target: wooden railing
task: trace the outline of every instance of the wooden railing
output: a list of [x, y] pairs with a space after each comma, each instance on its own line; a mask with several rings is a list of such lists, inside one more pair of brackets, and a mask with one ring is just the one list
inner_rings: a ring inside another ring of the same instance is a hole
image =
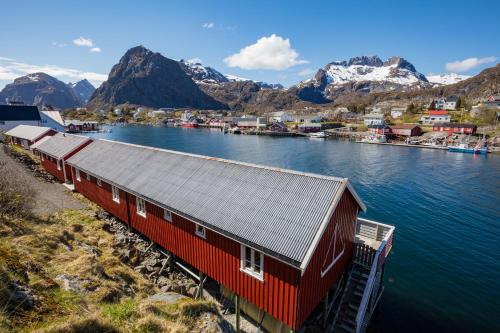
[[[369, 251], [364, 244], [357, 244], [362, 246], [356, 246], [355, 251], [360, 250], [361, 258], [354, 257], [356, 262], [367, 263], [371, 260], [371, 268], [356, 318], [356, 333], [360, 333], [364, 332], [368, 324], [369, 319], [374, 308], [379, 298], [378, 290], [381, 283], [381, 271], [384, 263], [392, 248], [393, 237], [394, 233], [394, 227], [392, 226], [365, 219], [359, 218], [356, 230], [359, 235], [365, 237], [373, 239], [381, 242], [378, 249], [373, 249], [374, 253], [372, 258], [368, 255]], [[369, 315], [367, 316], [368, 311]]]

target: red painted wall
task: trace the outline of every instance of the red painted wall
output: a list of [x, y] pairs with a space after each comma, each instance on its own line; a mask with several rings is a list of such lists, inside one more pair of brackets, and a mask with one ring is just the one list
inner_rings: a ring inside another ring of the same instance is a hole
[[[298, 310], [296, 327], [300, 327], [325, 296], [334, 283], [339, 280], [352, 258], [352, 252], [358, 208], [358, 204], [347, 189], [342, 196], [340, 201], [309, 263], [301, 279], [298, 301]], [[336, 225], [338, 225], [338, 232], [343, 237], [338, 237], [336, 244], [338, 249], [342, 248], [341, 243], [341, 239], [345, 242], [344, 253], [331, 269], [321, 278], [321, 272], [322, 268], [326, 268], [325, 261], [328, 263], [332, 261], [325, 258], [329, 258], [333, 248], [331, 245]]]
[[[61, 170], [57, 170], [57, 162], [58, 161], [53, 158], [46, 155], [45, 154], [46, 157], [44, 159], [41, 163], [44, 169], [55, 177], [62, 182], [64, 182], [64, 174], [61, 166]], [[61, 165], [62, 167], [62, 162], [61, 161]]]

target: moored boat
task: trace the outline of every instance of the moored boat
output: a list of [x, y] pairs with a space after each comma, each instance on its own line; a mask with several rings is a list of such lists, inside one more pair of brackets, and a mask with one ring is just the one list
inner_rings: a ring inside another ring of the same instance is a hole
[[309, 138], [327, 138], [328, 136], [328, 134], [326, 132], [322, 131], [318, 132], [314, 132], [309, 134]]
[[360, 142], [367, 143], [386, 143], [387, 141], [387, 139], [385, 135], [370, 135], [363, 137], [360, 141]]
[[453, 152], [469, 153], [474, 154], [487, 154], [488, 150], [486, 146], [482, 146], [479, 144], [475, 146], [471, 146], [467, 143], [460, 143], [456, 145], [452, 145], [448, 146], [448, 151]]

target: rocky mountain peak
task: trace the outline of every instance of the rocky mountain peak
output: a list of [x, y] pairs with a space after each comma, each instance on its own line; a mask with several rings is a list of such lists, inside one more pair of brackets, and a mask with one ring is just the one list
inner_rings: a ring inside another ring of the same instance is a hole
[[383, 66], [383, 63], [381, 59], [377, 56], [357, 56], [359, 57], [355, 57], [351, 58], [347, 64], [349, 66], [358, 65], [367, 66], [378, 67]]

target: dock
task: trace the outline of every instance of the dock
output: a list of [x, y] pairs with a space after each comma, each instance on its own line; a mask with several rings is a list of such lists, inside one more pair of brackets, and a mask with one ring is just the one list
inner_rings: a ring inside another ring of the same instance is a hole
[[386, 143], [370, 142], [358, 141], [354, 141], [357, 143], [371, 144], [378, 145], [385, 145], [394, 146], [405, 147], [424, 148], [433, 149], [444, 150], [448, 150], [448, 147], [444, 146], [434, 146], [420, 145], [416, 145], [401, 143]]

